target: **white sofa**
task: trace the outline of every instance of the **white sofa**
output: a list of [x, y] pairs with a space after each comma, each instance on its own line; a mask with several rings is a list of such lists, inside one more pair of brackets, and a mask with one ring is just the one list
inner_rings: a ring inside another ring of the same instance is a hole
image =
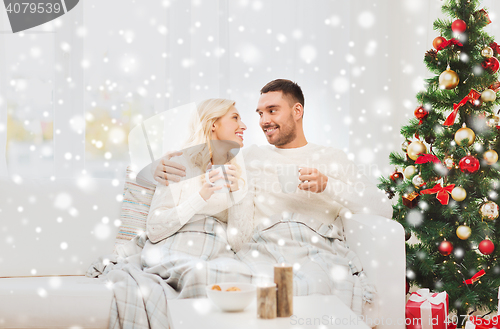
[[[0, 328], [107, 328], [112, 291], [102, 282], [84, 276], [89, 264], [100, 256], [111, 253], [118, 230], [114, 221], [120, 217], [120, 197], [123, 192], [123, 183], [115, 187], [109, 179], [82, 179], [31, 180], [19, 183], [0, 178]], [[391, 220], [376, 216], [348, 215], [342, 213], [345, 234], [350, 247], [357, 252], [369, 277], [375, 284], [378, 291], [378, 318], [383, 321], [377, 328], [403, 328], [405, 296], [405, 256], [404, 233], [401, 225]]]

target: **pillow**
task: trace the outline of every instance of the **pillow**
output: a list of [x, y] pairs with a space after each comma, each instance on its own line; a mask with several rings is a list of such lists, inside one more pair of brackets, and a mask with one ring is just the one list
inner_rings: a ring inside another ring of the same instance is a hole
[[122, 207], [121, 209], [120, 218], [121, 224], [115, 242], [115, 251], [117, 246], [125, 243], [137, 236], [139, 232], [146, 232], [146, 223], [149, 210], [156, 187], [154, 184], [141, 180], [137, 182], [136, 179], [136, 173], [132, 171], [130, 167], [127, 167], [124, 187]]

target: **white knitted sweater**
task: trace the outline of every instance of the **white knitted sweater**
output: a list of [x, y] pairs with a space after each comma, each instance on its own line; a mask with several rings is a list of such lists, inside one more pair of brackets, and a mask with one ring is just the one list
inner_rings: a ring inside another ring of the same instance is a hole
[[[392, 208], [391, 204], [383, 192], [379, 190], [353, 162], [348, 159], [346, 154], [341, 150], [308, 143], [305, 147], [282, 149], [269, 145], [259, 147], [254, 145], [244, 150], [243, 154], [247, 171], [248, 193], [241, 201], [229, 209], [228, 222], [228, 239], [234, 250], [238, 251], [243, 243], [250, 241], [254, 229], [257, 225], [269, 223], [269, 219], [272, 215], [296, 212], [319, 220], [326, 224], [333, 224], [338, 215], [340, 210], [344, 207], [354, 214], [362, 213], [378, 215], [388, 218], [392, 218]], [[309, 192], [298, 189], [294, 194], [286, 194], [281, 191], [275, 167], [280, 164], [295, 164], [301, 167], [314, 167], [329, 178], [326, 190], [320, 193]]]

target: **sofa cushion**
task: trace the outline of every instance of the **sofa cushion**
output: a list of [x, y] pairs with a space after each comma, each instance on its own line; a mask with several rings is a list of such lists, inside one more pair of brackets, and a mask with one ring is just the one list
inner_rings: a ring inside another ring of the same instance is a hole
[[55, 276], [51, 277], [0, 278], [0, 328], [108, 328], [108, 323], [113, 293], [109, 286], [100, 280], [81, 276]]
[[132, 239], [140, 232], [146, 232], [146, 222], [152, 200], [156, 187], [155, 185], [141, 180], [136, 181], [136, 173], [132, 171], [130, 167], [127, 167], [124, 187], [122, 207], [120, 217], [121, 223], [115, 242], [115, 247], [125, 243]]

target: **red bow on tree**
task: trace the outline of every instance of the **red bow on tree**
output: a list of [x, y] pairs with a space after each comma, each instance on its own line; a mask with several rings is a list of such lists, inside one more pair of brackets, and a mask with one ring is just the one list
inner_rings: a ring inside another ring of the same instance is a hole
[[449, 195], [455, 186], [455, 184], [451, 184], [445, 187], [442, 187], [441, 184], [436, 184], [433, 188], [424, 190], [419, 193], [422, 194], [432, 194], [437, 193], [436, 197], [440, 202], [443, 205], [447, 205], [449, 200]]
[[417, 164], [421, 164], [430, 162], [437, 163], [441, 163], [439, 159], [434, 155], [430, 154], [421, 154], [415, 162]]
[[464, 45], [457, 40], [458, 39], [453, 38], [452, 39], [443, 41], [437, 48], [436, 47], [437, 51], [443, 50], [451, 45], [463, 46]]
[[485, 275], [486, 273], [483, 268], [482, 270], [478, 272], [470, 279], [463, 281], [466, 285], [472, 284], [479, 280], [479, 278]]
[[453, 125], [457, 115], [458, 111], [459, 108], [464, 105], [468, 102], [472, 102], [476, 101], [480, 99], [481, 95], [480, 93], [472, 89], [467, 96], [466, 96], [461, 100], [459, 104], [454, 104], [453, 107], [453, 111], [448, 117], [444, 123], [443, 125], [445, 126], [449, 126]]
[[500, 52], [500, 46], [495, 42], [490, 43], [489, 45], [493, 50], [495, 55], [498, 55]]

